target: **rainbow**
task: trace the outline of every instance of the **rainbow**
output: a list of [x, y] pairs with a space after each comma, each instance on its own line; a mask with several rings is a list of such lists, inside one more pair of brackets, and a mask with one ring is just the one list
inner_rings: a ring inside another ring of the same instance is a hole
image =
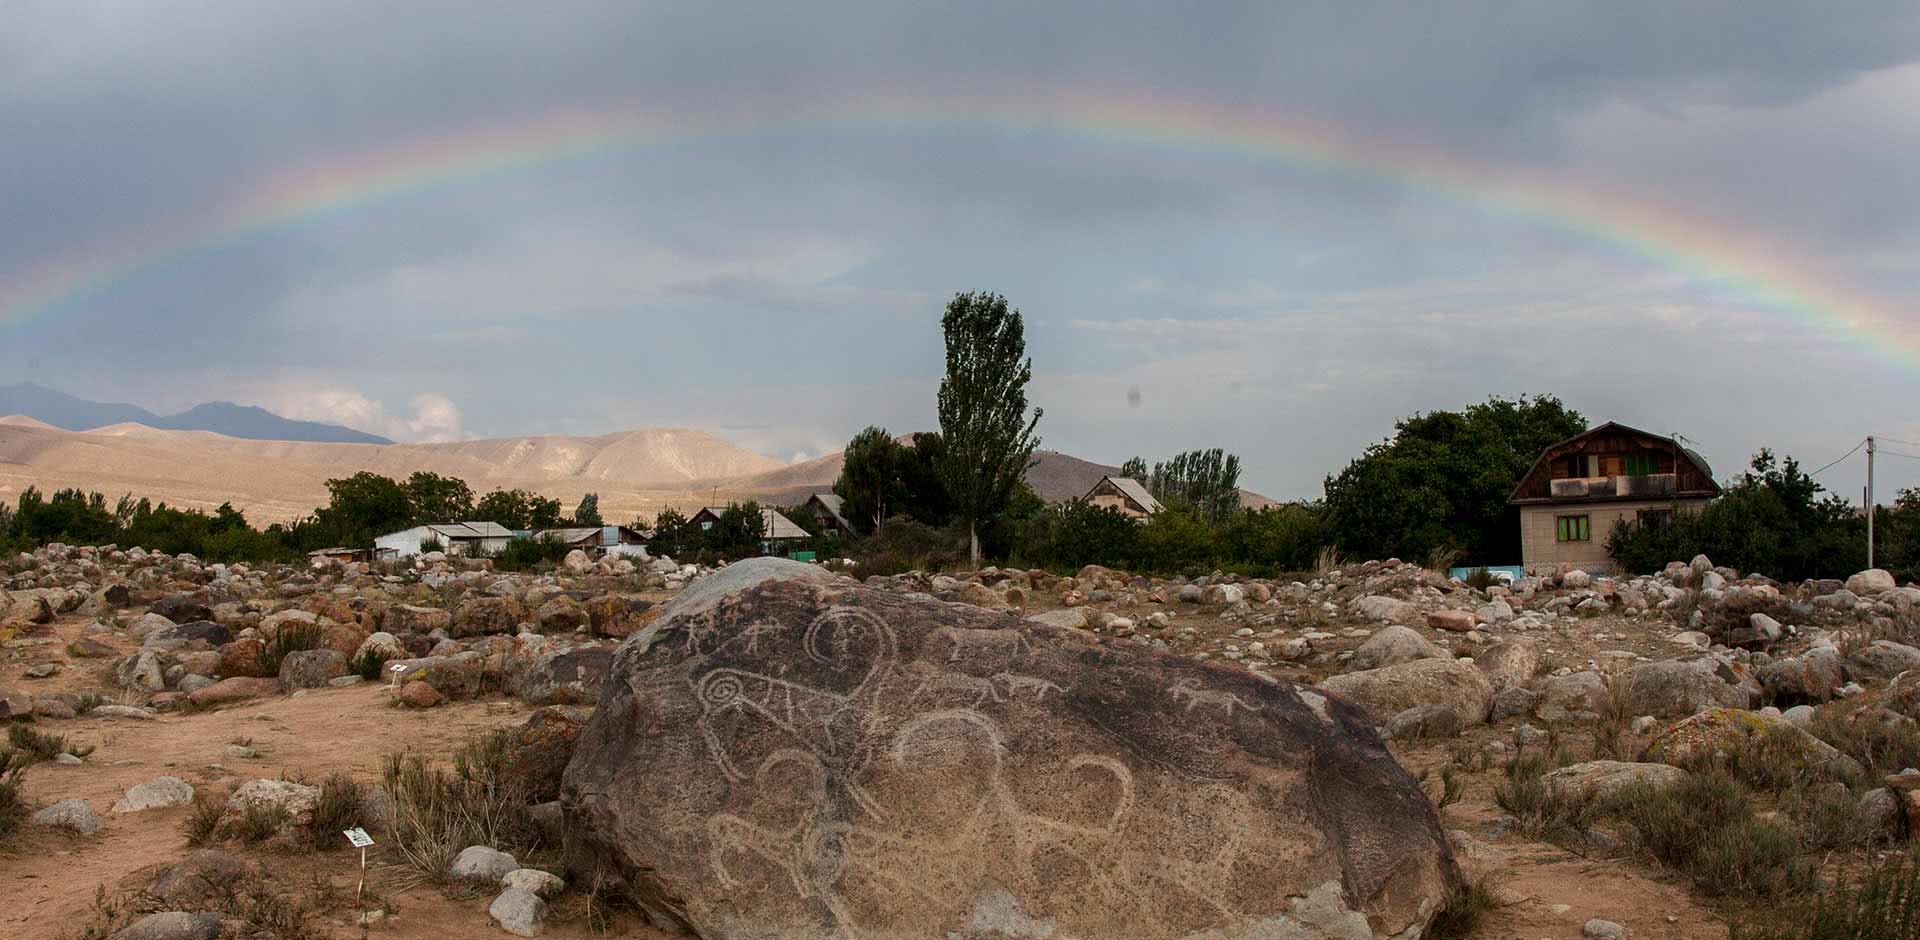
[[1911, 369], [1920, 366], [1920, 319], [1845, 285], [1759, 238], [1625, 193], [1570, 185], [1549, 178], [1473, 162], [1433, 148], [1353, 134], [1332, 124], [1292, 116], [1129, 94], [980, 97], [856, 95], [813, 107], [751, 107], [690, 115], [638, 108], [561, 111], [533, 120], [406, 143], [338, 163], [301, 169], [246, 191], [190, 219], [57, 259], [0, 282], [0, 332], [43, 320], [145, 275], [227, 247], [419, 194], [465, 186], [531, 169], [682, 144], [794, 134], [855, 133], [899, 136], [956, 131], [1048, 135], [1100, 144], [1239, 158], [1428, 195], [1490, 214], [1597, 242], [1698, 283], [1734, 292], [1764, 311], [1847, 343], [1869, 356]]

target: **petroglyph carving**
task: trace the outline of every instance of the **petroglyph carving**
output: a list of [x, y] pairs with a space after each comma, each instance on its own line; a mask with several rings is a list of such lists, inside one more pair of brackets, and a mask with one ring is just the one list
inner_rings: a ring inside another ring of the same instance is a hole
[[1043, 678], [1007, 672], [996, 673], [992, 678], [996, 682], [1004, 683], [1007, 687], [1009, 696], [1022, 691], [1033, 692], [1035, 700], [1044, 700], [1047, 692], [1064, 693], [1064, 689], [1057, 684]]
[[1227, 715], [1231, 716], [1236, 707], [1252, 712], [1263, 711], [1263, 706], [1249, 703], [1230, 692], [1201, 688], [1198, 678], [1189, 677], [1176, 682], [1166, 691], [1177, 701], [1185, 701], [1185, 711], [1191, 712], [1196, 706], [1203, 704], [1223, 706]]

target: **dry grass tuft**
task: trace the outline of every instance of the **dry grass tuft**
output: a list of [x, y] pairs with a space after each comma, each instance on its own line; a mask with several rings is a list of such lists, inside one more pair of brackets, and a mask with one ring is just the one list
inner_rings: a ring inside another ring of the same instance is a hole
[[443, 883], [453, 858], [468, 845], [488, 845], [517, 855], [540, 845], [539, 831], [530, 814], [525, 789], [504, 769], [507, 762], [507, 731], [497, 731], [472, 741], [455, 754], [452, 769], [438, 767], [424, 755], [416, 753], [387, 754], [382, 777], [389, 799], [390, 815], [386, 821], [389, 843], [416, 872], [430, 880]]

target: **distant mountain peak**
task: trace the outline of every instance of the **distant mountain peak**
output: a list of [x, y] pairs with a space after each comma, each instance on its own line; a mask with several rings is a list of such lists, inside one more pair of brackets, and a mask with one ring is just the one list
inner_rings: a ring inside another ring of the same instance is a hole
[[332, 443], [393, 444], [393, 440], [338, 425], [288, 419], [257, 406], [218, 401], [201, 404], [175, 415], [161, 416], [133, 404], [96, 402], [80, 398], [31, 382], [21, 382], [0, 387], [0, 414], [20, 414], [66, 430], [85, 431], [131, 423], [162, 430], [191, 430], [206, 431], [243, 439], [298, 441]]

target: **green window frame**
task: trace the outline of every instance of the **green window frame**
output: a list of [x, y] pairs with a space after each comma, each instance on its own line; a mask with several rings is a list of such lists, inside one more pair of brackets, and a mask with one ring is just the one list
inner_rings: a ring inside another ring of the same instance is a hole
[[1654, 454], [1646, 453], [1635, 454], [1628, 453], [1625, 460], [1626, 472], [1628, 476], [1639, 476], [1654, 475], [1658, 473], [1658, 458]]
[[1556, 517], [1556, 540], [1561, 543], [1591, 541], [1590, 516], [1584, 515], [1568, 515]]

